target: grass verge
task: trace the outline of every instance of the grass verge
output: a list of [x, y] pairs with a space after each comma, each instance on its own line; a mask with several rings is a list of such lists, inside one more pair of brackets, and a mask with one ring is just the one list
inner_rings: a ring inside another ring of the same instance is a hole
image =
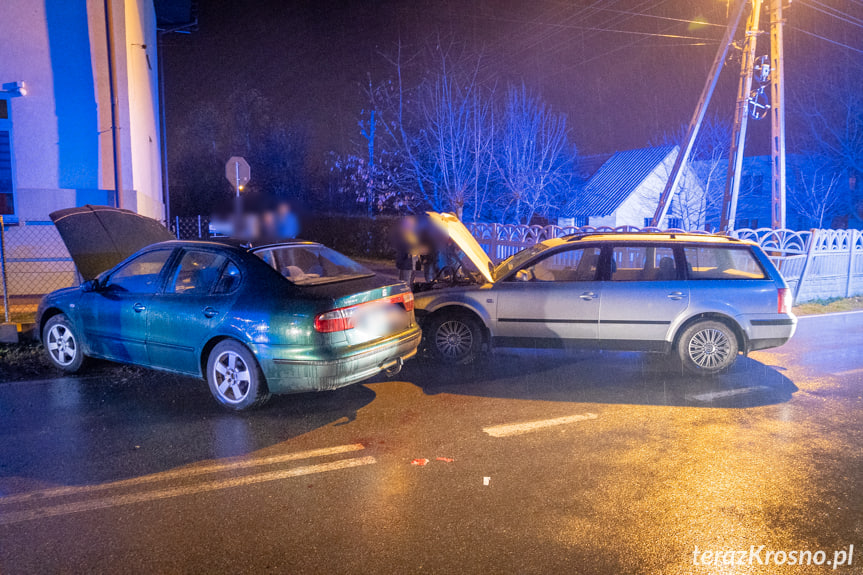
[[794, 306], [793, 311], [796, 315], [812, 315], [859, 310], [863, 310], [863, 296], [856, 296], [849, 298], [833, 298], [816, 300], [804, 303]]

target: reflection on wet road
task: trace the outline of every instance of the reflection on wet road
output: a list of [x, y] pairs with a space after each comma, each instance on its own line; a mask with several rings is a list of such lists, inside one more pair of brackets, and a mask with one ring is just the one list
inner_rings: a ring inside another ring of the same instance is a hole
[[571, 353], [503, 350], [471, 367], [445, 369], [418, 361], [410, 362], [396, 380], [381, 379], [329, 393], [277, 398], [260, 411], [245, 416], [222, 412], [213, 403], [203, 382], [160, 374], [144, 385], [87, 377], [0, 385], [0, 573], [57, 572], [355, 572], [779, 573], [818, 573], [833, 569], [823, 566], [702, 565], [693, 563], [693, 550], [749, 549], [830, 551], [857, 545], [859, 557], [834, 572], [863, 573], [863, 441], [863, 313], [801, 319], [797, 336], [784, 347], [743, 357], [727, 375], [696, 381], [663, 357], [631, 353]]

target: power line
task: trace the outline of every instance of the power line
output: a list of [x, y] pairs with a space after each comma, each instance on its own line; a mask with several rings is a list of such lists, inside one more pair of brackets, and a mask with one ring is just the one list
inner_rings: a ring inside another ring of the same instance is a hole
[[[840, 12], [836, 13], [827, 10], [831, 7], [821, 8], [813, 4], [809, 4], [806, 0], [801, 0], [802, 4], [807, 7], [852, 25], [863, 28], [863, 21], [844, 13]], [[822, 7], [827, 5], [819, 3]]]
[[[619, 33], [649, 37], [657, 37], [675, 39], [679, 39], [703, 41], [712, 41], [715, 39], [702, 37], [672, 34], [643, 32], [638, 31], [573, 25], [569, 24], [546, 22], [534, 22], [535, 24], [557, 28], [599, 32]], [[528, 23], [525, 21], [516, 19], [485, 16], [470, 16], [479, 19], [516, 23]]]
[[[615, 15], [608, 19], [600, 27], [607, 28], [613, 26], [619, 27], [623, 24], [633, 20], [636, 15], [642, 15], [646, 13], [639, 11], [643, 8], [652, 7], [657, 8], [670, 0], [659, 0], [658, 2], [653, 0], [645, 0], [630, 8], [630, 15]], [[591, 39], [600, 32], [582, 32], [580, 38], [583, 52], [586, 41]], [[552, 57], [557, 55], [566, 50], [565, 42], [562, 42], [559, 46], [551, 51], [546, 53], [546, 57]], [[593, 5], [594, 13], [602, 11], [603, 9], [598, 2]], [[539, 42], [534, 42], [529, 48], [539, 45]], [[667, 28], [661, 32], [669, 31], [673, 26]]]
[[808, 35], [828, 42], [835, 45], [863, 54], [863, 50], [859, 49], [817, 34], [797, 27], [793, 27], [794, 30], [801, 32]]
[[[582, 60], [572, 65], [558, 70], [550, 74], [543, 76], [542, 80], [564, 73], [569, 72], [577, 68], [625, 49], [631, 48], [644, 41], [647, 37], [640, 37], [629, 42], [588, 58]], [[675, 25], [671, 25], [663, 30], [664, 32], [670, 29]], [[709, 42], [714, 40], [705, 40]]]
[[596, 10], [619, 14], [623, 15], [640, 16], [651, 18], [677, 22], [694, 24], [724, 28], [724, 24], [719, 24], [708, 22], [704, 20], [687, 19], [656, 15], [647, 13], [622, 10], [618, 10], [610, 8], [595, 7], [594, 9]]

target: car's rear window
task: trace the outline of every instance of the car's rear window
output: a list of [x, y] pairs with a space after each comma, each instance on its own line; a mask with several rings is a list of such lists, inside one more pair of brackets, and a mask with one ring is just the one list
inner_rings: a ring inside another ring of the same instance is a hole
[[374, 275], [371, 271], [344, 255], [322, 245], [293, 245], [291, 246], [281, 246], [259, 250], [254, 253], [262, 259], [292, 283], [299, 285], [312, 285], [352, 279]]
[[720, 279], [724, 280], [745, 279], [765, 279], [766, 276], [762, 267], [750, 250], [746, 248], [733, 248], [709, 246], [685, 247], [684, 250], [687, 263], [689, 279], [698, 280]]

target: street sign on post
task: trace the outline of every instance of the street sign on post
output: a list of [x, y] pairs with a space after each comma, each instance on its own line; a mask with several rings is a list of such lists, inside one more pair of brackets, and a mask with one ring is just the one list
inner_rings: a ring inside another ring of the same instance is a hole
[[236, 190], [237, 196], [250, 179], [250, 166], [243, 157], [234, 156], [229, 159], [226, 164], [226, 176]]
[[226, 164], [226, 177], [234, 187], [235, 191], [235, 211], [239, 226], [239, 221], [242, 215], [242, 209], [240, 192], [250, 180], [250, 166], [243, 157], [235, 156], [229, 159]]

